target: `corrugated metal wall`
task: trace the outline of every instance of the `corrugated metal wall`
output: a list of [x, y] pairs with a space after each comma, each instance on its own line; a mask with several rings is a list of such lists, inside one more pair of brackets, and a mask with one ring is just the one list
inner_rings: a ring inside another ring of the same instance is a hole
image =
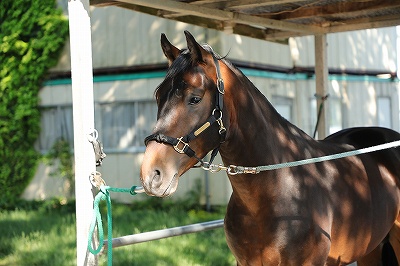
[[[160, 48], [159, 39], [162, 32], [166, 33], [172, 43], [181, 48], [186, 46], [183, 30], [190, 30], [199, 42], [207, 42], [220, 54], [236, 60], [262, 63], [290, 68], [294, 66], [314, 66], [314, 37], [295, 38], [287, 45], [266, 42], [245, 37], [230, 35], [194, 26], [174, 22], [137, 13], [120, 8], [109, 7], [92, 9], [93, 68], [114, 67], [149, 64], [166, 62]], [[390, 99], [391, 116], [390, 120], [392, 128], [399, 131], [399, 114], [398, 83], [382, 82], [376, 79], [352, 81], [346, 78], [332, 78], [329, 87], [330, 98], [327, 103], [327, 108], [333, 111], [331, 124], [339, 123], [342, 128], [346, 127], [378, 124], [377, 97], [385, 97]], [[396, 29], [386, 28], [328, 35], [328, 61], [330, 67], [345, 69], [363, 69], [396, 70]], [[281, 103], [289, 103], [290, 120], [311, 135], [316, 121], [315, 90], [315, 83], [313, 79], [297, 78], [282, 75], [278, 78], [270, 78], [259, 73], [243, 70], [257, 87], [277, 106]], [[95, 83], [94, 90], [96, 109], [103, 103], [112, 103], [125, 101], [152, 100], [154, 90], [161, 81], [160, 77], [130, 80], [115, 80]], [[142, 158], [142, 152], [122, 151], [109, 151], [100, 170], [108, 184], [115, 187], [128, 187], [139, 184], [139, 171]], [[42, 198], [58, 195], [62, 189], [59, 181], [49, 177], [49, 167], [41, 165], [32, 183], [24, 193], [24, 198]], [[45, 85], [40, 92], [42, 106], [72, 105], [71, 88], [69, 84]], [[211, 185], [209, 198], [213, 204], [225, 204], [229, 199], [231, 188], [224, 173], [210, 174]], [[192, 188], [195, 179], [200, 178], [204, 182], [205, 172], [201, 170], [191, 170], [181, 178], [177, 196], [183, 195]], [[68, 45], [58, 65], [52, 71], [64, 71], [70, 69]], [[115, 194], [113, 198], [128, 202], [132, 200], [129, 196]], [[103, 119], [96, 110], [96, 122]]]

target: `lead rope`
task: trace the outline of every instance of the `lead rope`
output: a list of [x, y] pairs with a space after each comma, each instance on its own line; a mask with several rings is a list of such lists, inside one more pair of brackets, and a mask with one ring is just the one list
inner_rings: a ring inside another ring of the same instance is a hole
[[[102, 250], [104, 245], [104, 233], [101, 215], [99, 207], [101, 201], [106, 199], [107, 207], [107, 265], [110, 266], [112, 265], [112, 210], [110, 192], [118, 192], [129, 193], [133, 196], [139, 193], [143, 192], [143, 187], [133, 186], [130, 188], [115, 188], [108, 186], [106, 186], [104, 181], [101, 177], [101, 173], [97, 172], [92, 173], [90, 180], [93, 186], [99, 188], [99, 191], [95, 198], [94, 203], [93, 214], [92, 219], [89, 230], [88, 243], [88, 249], [91, 253], [95, 255], [99, 254]], [[94, 234], [96, 225], [97, 225], [99, 240], [99, 246], [95, 249], [92, 247], [93, 235]]]
[[257, 174], [263, 171], [267, 171], [290, 167], [294, 167], [304, 165], [326, 161], [338, 159], [351, 156], [359, 155], [376, 151], [392, 148], [400, 146], [400, 140], [395, 141], [366, 148], [339, 153], [330, 155], [307, 159], [296, 161], [262, 166], [252, 167], [236, 166], [234, 165], [224, 166], [220, 164], [217, 165], [205, 162], [202, 168], [213, 173], [221, 171], [226, 171], [229, 175], [246, 174]]

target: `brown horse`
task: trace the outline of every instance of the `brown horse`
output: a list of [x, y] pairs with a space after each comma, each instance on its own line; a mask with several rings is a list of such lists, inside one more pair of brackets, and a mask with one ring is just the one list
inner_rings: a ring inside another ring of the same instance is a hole
[[199, 45], [189, 32], [185, 32], [188, 49], [181, 50], [172, 45], [165, 36], [161, 35], [161, 46], [170, 66], [165, 79], [158, 87], [155, 94], [158, 106], [158, 119], [153, 134], [145, 139], [147, 146], [141, 169], [141, 180], [147, 194], [164, 198], [175, 192], [180, 176], [199, 162], [204, 168], [211, 167], [201, 159], [213, 149], [213, 156], [219, 151], [225, 165], [233, 191], [227, 209], [225, 220], [225, 230], [227, 242], [239, 265], [344, 265], [358, 260], [366, 265], [375, 261], [367, 257], [380, 253], [380, 246], [387, 242], [391, 244], [391, 251], [400, 262], [400, 153], [398, 147], [372, 153], [312, 164], [257, 173], [253, 168], [239, 168], [228, 165], [253, 166], [268, 165], [333, 154], [393, 141], [400, 139], [400, 133], [382, 128], [357, 128], [344, 130], [321, 141], [315, 140], [280, 116], [268, 101], [246, 77], [226, 60], [217, 55], [208, 45]]

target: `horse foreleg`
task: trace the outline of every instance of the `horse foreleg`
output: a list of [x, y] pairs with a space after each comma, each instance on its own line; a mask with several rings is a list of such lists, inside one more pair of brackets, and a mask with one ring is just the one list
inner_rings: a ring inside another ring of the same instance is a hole
[[382, 248], [383, 244], [380, 244], [379, 246], [375, 248], [372, 252], [358, 260], [357, 262], [357, 266], [381, 266], [382, 264], [382, 255], [381, 257], [382, 252]]
[[389, 232], [389, 237], [370, 253], [357, 261], [357, 266], [400, 266], [400, 214]]
[[397, 259], [397, 265], [400, 265], [400, 213], [392, 228], [389, 233], [389, 243], [390, 243], [392, 247], [394, 252]]

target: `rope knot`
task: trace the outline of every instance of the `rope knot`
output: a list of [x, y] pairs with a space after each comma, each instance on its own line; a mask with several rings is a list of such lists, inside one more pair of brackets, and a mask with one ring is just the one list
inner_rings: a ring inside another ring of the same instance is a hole
[[[105, 185], [104, 180], [99, 187], [98, 186], [99, 191], [94, 200], [94, 204], [92, 220], [90, 226], [89, 230], [88, 243], [88, 249], [91, 253], [95, 255], [99, 254], [102, 250], [104, 245], [104, 234], [102, 220], [99, 206], [101, 200], [106, 200], [107, 204], [107, 217], [108, 229], [107, 238], [108, 243], [107, 247], [108, 261], [108, 265], [112, 265], [112, 215], [111, 202], [110, 191], [115, 192], [122, 192], [129, 193], [132, 195], [136, 195], [137, 193], [141, 193], [143, 189], [141, 187], [133, 186], [130, 188], [115, 188]], [[97, 248], [92, 248], [92, 243], [96, 225], [98, 229], [99, 244]], [[98, 176], [102, 175], [99, 172]], [[92, 178], [91, 180], [93, 185]]]

